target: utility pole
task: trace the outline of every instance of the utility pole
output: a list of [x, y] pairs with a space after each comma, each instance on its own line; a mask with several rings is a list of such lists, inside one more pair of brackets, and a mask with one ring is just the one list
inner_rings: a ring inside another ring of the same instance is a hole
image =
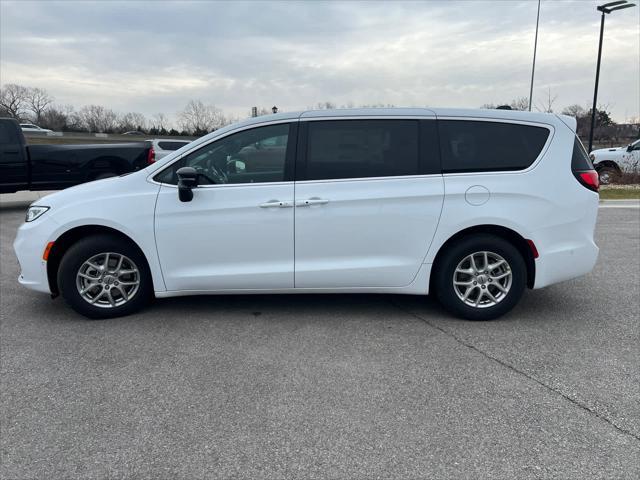
[[589, 153], [592, 151], [595, 126], [598, 89], [599, 83], [599, 78], [603, 40], [603, 36], [605, 19], [605, 15], [613, 12], [614, 11], [634, 7], [636, 4], [627, 3], [627, 0], [619, 0], [596, 7], [598, 11], [602, 12], [600, 29], [599, 44], [594, 92], [593, 105], [591, 112], [591, 124], [588, 149]]
[[534, 47], [533, 61], [532, 68], [531, 81], [530, 88], [529, 105], [528, 110], [531, 111], [532, 107], [532, 97], [534, 81], [535, 66], [537, 49], [538, 34], [539, 24], [540, 10], [541, 0], [538, 0], [538, 4], [537, 15], [535, 36]]

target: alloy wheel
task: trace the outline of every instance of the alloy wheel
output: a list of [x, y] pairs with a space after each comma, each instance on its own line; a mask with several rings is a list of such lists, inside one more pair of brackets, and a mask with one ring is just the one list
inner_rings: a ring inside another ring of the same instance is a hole
[[485, 308], [494, 306], [506, 298], [512, 285], [512, 271], [510, 265], [502, 256], [490, 251], [479, 251], [464, 257], [458, 264], [454, 272], [453, 279], [454, 290], [459, 299], [469, 306], [476, 308]]
[[124, 255], [112, 252], [106, 252], [92, 256], [81, 265], [76, 276], [76, 287], [81, 297], [90, 304], [103, 308], [113, 308], [121, 306], [129, 302], [136, 294], [140, 287], [141, 276], [138, 268], [132, 260]]

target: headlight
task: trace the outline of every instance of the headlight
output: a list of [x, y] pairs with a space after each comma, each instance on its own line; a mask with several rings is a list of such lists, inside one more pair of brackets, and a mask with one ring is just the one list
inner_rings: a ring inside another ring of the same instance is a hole
[[30, 222], [35, 220], [45, 213], [51, 207], [43, 206], [32, 206], [28, 209], [25, 220], [26, 222]]

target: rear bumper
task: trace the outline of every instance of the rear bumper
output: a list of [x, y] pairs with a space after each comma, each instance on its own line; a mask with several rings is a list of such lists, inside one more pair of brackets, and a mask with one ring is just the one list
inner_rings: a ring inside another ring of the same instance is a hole
[[569, 222], [565, 222], [548, 227], [535, 233], [534, 241], [541, 256], [536, 261], [536, 275], [534, 288], [541, 288], [555, 283], [572, 279], [589, 273], [594, 267], [597, 261], [599, 250], [594, 241], [594, 235], [598, 211], [599, 195], [589, 193], [589, 197], [580, 207], [575, 209], [578, 214]]
[[555, 283], [572, 279], [589, 273], [594, 267], [597, 261], [599, 250], [592, 240], [580, 245], [574, 245], [562, 247], [540, 256], [536, 261], [536, 274], [534, 288], [542, 288]]

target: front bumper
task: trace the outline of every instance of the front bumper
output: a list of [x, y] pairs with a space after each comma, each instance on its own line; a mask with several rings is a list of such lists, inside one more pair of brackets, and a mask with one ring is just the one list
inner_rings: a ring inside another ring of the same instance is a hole
[[19, 227], [17, 235], [13, 245], [21, 270], [21, 272], [18, 278], [19, 283], [29, 289], [45, 293], [51, 293], [48, 280], [47, 271], [47, 262], [43, 260], [42, 256], [45, 248], [48, 242], [53, 240], [48, 237], [51, 231], [50, 219], [42, 218], [29, 223], [25, 223]]

